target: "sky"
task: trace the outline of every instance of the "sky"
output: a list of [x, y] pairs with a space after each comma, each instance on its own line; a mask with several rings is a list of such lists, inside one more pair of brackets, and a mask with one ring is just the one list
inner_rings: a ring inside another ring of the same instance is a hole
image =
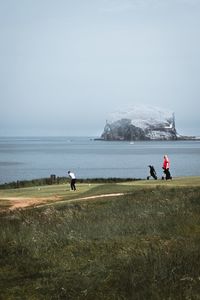
[[137, 104], [156, 106], [175, 112], [176, 126], [178, 133], [188, 135], [200, 135], [200, 83], [200, 0], [16, 0], [0, 0], [0, 136], [100, 136], [103, 131], [108, 115], [115, 111], [129, 109]]

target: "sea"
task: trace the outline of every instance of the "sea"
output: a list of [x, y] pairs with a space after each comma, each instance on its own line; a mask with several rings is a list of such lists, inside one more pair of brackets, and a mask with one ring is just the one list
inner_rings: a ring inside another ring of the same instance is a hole
[[149, 174], [149, 170], [148, 165], [153, 165], [157, 173], [158, 177], [162, 177], [163, 173], [162, 168], [163, 157], [166, 153], [170, 160], [170, 169], [172, 177], [187, 176], [200, 176], [200, 141], [196, 140], [190, 141], [137, 141], [133, 142], [123, 141], [107, 141], [97, 140], [93, 137], [0, 137], [0, 184], [7, 183], [19, 180], [28, 180], [40, 178], [46, 178], [55, 175], [60, 177], [67, 176], [69, 170], [73, 171], [78, 179], [95, 178], [108, 178], [112, 177], [119, 178], [138, 178], [145, 179]]

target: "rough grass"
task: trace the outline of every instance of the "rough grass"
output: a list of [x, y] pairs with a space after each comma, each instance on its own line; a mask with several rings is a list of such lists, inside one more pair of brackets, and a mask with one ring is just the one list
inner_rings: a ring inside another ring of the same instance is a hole
[[[194, 187], [187, 179], [171, 182], [146, 182], [140, 183], [85, 186], [79, 187], [79, 195], [94, 195], [117, 192], [126, 192], [124, 196], [84, 201], [73, 203], [66, 203], [71, 195], [65, 195], [67, 200], [53, 205], [32, 209], [19, 210], [1, 213], [0, 227], [0, 295], [4, 300], [25, 299], [35, 300], [46, 299], [87, 299], [91, 300], [142, 299], [200, 299], [200, 195], [199, 180]], [[62, 189], [56, 192], [63, 193]], [[22, 194], [27, 191], [20, 190]]]

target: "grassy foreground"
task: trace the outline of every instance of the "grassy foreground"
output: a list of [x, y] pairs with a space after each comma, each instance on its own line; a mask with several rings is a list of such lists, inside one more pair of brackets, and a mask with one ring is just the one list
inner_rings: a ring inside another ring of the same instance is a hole
[[[60, 185], [0, 191], [0, 199], [13, 196], [33, 197], [59, 195], [62, 200], [39, 207], [9, 211], [9, 201], [0, 200], [2, 210], [0, 216], [0, 299], [6, 300], [23, 299], [31, 300], [52, 299], [124, 300], [147, 299], [200, 299], [200, 178], [180, 178], [169, 182], [163, 181], [145, 181], [110, 184], [77, 184], [78, 192], [70, 192], [65, 185]], [[88, 196], [123, 192], [125, 195], [69, 202], [70, 199]]]

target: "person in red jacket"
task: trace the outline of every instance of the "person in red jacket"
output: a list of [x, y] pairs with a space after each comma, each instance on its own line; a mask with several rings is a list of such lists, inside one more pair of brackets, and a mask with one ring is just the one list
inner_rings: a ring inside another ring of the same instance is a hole
[[164, 155], [163, 165], [162, 169], [163, 167], [163, 171], [165, 174], [165, 178], [166, 180], [171, 179], [172, 179], [169, 169], [170, 167], [170, 163], [169, 159], [167, 155]]

